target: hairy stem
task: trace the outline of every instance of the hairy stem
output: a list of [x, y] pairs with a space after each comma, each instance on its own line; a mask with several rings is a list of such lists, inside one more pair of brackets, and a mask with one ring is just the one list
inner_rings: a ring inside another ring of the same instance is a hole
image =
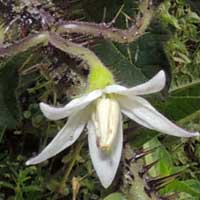
[[[81, 59], [87, 63], [90, 69], [90, 73], [88, 77], [88, 82], [89, 84], [88, 91], [91, 91], [97, 89], [103, 88], [106, 86], [114, 83], [113, 75], [112, 74], [105, 66], [97, 56], [90, 50], [78, 44], [76, 44], [65, 39], [55, 32], [43, 32], [26, 38], [22, 40], [15, 44], [11, 45], [7, 47], [0, 48], [0, 56], [12, 56], [24, 51], [39, 44], [47, 45], [49, 43], [55, 47], [69, 54], [70, 55], [72, 55]], [[101, 76], [98, 75], [101, 74]]]
[[7, 47], [1, 47], [0, 50], [0, 56], [12, 56], [25, 51], [32, 47], [36, 46], [40, 44], [46, 45], [49, 43], [53, 45], [55, 47], [69, 54], [80, 58], [86, 62], [90, 66], [96, 66], [96, 65], [100, 66], [104, 66], [102, 62], [100, 60], [93, 52], [86, 48], [80, 45], [71, 42], [64, 39], [54, 32], [40, 32], [42, 33], [35, 34], [24, 39], [19, 41], [16, 43]]
[[91, 67], [99, 66], [104, 67], [103, 63], [100, 60], [92, 51], [78, 44], [76, 44], [67, 40], [66, 40], [58, 35], [58, 34], [54, 32], [50, 32], [49, 35], [49, 42], [55, 47], [69, 54], [77, 57], [83, 60]]
[[48, 43], [48, 32], [43, 32], [30, 36], [26, 37], [25, 39], [21, 40], [14, 44], [7, 47], [1, 47], [0, 50], [0, 57], [7, 56], [13, 56], [17, 54], [18, 53], [23, 52], [34, 46], [38, 45], [42, 43], [45, 45]]

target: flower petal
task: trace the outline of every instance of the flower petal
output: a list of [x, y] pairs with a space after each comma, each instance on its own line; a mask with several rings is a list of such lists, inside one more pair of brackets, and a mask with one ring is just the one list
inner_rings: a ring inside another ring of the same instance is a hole
[[127, 88], [123, 86], [119, 85], [110, 85], [106, 87], [105, 87], [103, 91], [103, 92], [108, 94], [113, 93], [119, 93], [127, 91]]
[[26, 162], [26, 165], [31, 165], [40, 163], [54, 156], [68, 147], [74, 143], [80, 135], [83, 130], [88, 118], [87, 115], [88, 115], [88, 111], [79, 111], [79, 112], [69, 117], [69, 118], [66, 124], [65, 125], [58, 133], [54, 138], [48, 145], [40, 154], [33, 158], [32, 158]]
[[100, 90], [96, 90], [92, 92], [79, 98], [76, 98], [71, 101], [65, 106], [60, 108], [58, 107], [49, 106], [48, 104], [44, 103], [40, 103], [40, 108], [43, 113], [47, 118], [51, 120], [55, 120], [62, 119], [69, 116], [70, 115], [74, 112], [78, 111], [84, 108], [88, 105], [93, 101], [102, 95], [102, 91]]
[[117, 99], [119, 100], [122, 109], [121, 111], [130, 118], [145, 127], [151, 129], [164, 133], [180, 137], [188, 137], [197, 136], [200, 134], [197, 132], [189, 132], [179, 127], [173, 123], [156, 110], [150, 103], [143, 98], [139, 97], [129, 98], [131, 97], [122, 97]]
[[119, 164], [121, 156], [122, 151], [123, 139], [122, 120], [121, 118], [120, 120], [118, 131], [118, 133], [116, 137], [116, 139], [113, 144], [113, 148], [111, 153], [109, 154], [105, 154], [97, 145], [95, 129], [94, 125], [91, 120], [90, 122], [89, 120], [88, 127], [88, 136], [89, 150], [93, 165], [98, 176], [101, 182], [104, 187], [105, 188], [109, 187], [113, 180], [116, 174]]
[[158, 72], [153, 78], [146, 82], [137, 86], [124, 90], [118, 91], [116, 91], [117, 94], [126, 95], [134, 96], [137, 95], [144, 95], [154, 93], [161, 91], [164, 87], [166, 82], [166, 76], [164, 71], [162, 70]]

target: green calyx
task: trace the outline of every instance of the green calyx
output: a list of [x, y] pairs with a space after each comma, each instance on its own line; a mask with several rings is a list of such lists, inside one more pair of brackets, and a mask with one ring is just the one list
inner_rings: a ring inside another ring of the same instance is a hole
[[98, 63], [90, 68], [90, 72], [88, 76], [88, 92], [90, 92], [97, 89], [102, 89], [109, 85], [111, 85], [115, 83], [113, 75], [103, 64]]

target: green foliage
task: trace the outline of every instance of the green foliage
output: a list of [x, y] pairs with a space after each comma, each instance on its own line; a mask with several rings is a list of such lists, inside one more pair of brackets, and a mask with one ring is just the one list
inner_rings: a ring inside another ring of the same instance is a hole
[[0, 114], [0, 127], [3, 128], [15, 128], [17, 124], [20, 120], [19, 107], [17, 97], [18, 77], [17, 69], [23, 62], [23, 58], [17, 57], [18, 58], [15, 57], [6, 62], [1, 64], [0, 69]]
[[193, 179], [190, 179], [182, 181], [176, 180], [172, 183], [169, 184], [166, 188], [161, 191], [162, 193], [171, 192], [175, 191], [176, 192], [188, 193], [191, 197], [196, 198], [200, 198], [200, 191], [199, 193], [200, 182], [197, 180]]
[[[19, 167], [19, 164], [25, 161], [21, 159], [23, 158], [18, 157], [16, 161], [10, 161], [7, 159], [2, 160], [0, 167], [1, 173], [1, 179], [0, 183], [1, 193], [5, 195], [4, 196], [5, 200], [8, 196], [8, 195], [13, 197], [17, 200], [21, 200], [29, 198], [30, 199], [40, 199], [41, 197], [40, 193], [41, 193], [43, 189], [42, 189], [41, 185], [43, 180], [41, 176], [39, 180], [38, 178], [37, 173], [37, 168], [35, 167], [29, 167], [24, 169]], [[36, 176], [36, 178], [32, 180], [32, 176]]]
[[106, 200], [126, 200], [124, 196], [120, 193], [113, 193], [109, 195], [105, 198], [103, 199]]
[[[172, 80], [168, 96], [164, 101], [156, 100], [154, 102], [159, 110], [172, 120], [177, 121], [181, 126], [186, 127], [191, 130], [200, 130], [199, 122], [200, 104], [199, 100], [200, 92], [200, 78], [199, 51], [199, 40], [198, 31], [199, 17], [184, 1], [180, 1], [176, 4], [169, 1], [165, 1], [161, 8], [159, 18], [164, 25], [169, 27], [173, 35], [166, 44], [165, 49], [169, 60], [171, 64]], [[132, 145], [140, 146], [145, 143], [144, 147], [151, 149], [154, 147], [159, 147], [156, 151], [145, 157], [145, 163], [149, 164], [155, 160], [159, 160], [157, 164], [149, 171], [150, 175], [154, 177], [159, 176], [164, 176], [172, 174], [178, 171], [182, 171], [179, 177], [180, 180], [175, 180], [160, 191], [161, 194], [173, 192], [180, 192], [179, 199], [199, 199], [199, 176], [198, 172], [199, 160], [199, 139], [188, 141], [170, 137], [171, 136], [164, 136], [155, 137], [156, 133], [142, 129], [134, 132], [134, 136], [130, 136], [130, 139], [133, 139]]]
[[[164, 52], [163, 46], [168, 37], [167, 31], [163, 29], [162, 25], [156, 22], [152, 25], [144, 35], [136, 41], [132, 43], [124, 45], [119, 44], [109, 41], [105, 41], [98, 43], [94, 50], [97, 54], [103, 61], [113, 72], [115, 76], [117, 81], [128, 86], [136, 85], [145, 81], [152, 77], [155, 73], [161, 69], [165, 69], [168, 74], [169, 70], [169, 63], [167, 58]], [[125, 29], [130, 24], [128, 16], [135, 16], [135, 13], [138, 8], [137, 7], [133, 8], [130, 5], [130, 1], [125, 1], [124, 4], [123, 11], [119, 16], [116, 23], [118, 27], [123, 27], [125, 20], [127, 23]], [[110, 15], [110, 10], [117, 10], [117, 9], [110, 5], [106, 7], [109, 17]], [[103, 6], [98, 8], [98, 12], [102, 12]], [[120, 7], [118, 4], [118, 9], [119, 11]]]
[[126, 85], [132, 86], [143, 82], [151, 77], [161, 68], [167, 69], [169, 65], [167, 60], [164, 54], [162, 46], [158, 38], [162, 38], [160, 34], [147, 33], [149, 34], [145, 35], [136, 42], [132, 44], [123, 46], [118, 44], [118, 45], [111, 42], [103, 42], [95, 48], [97, 55], [100, 56], [106, 65], [111, 68], [116, 77], [117, 81], [121, 82]]
[[148, 149], [153, 148], [158, 148], [156, 151], [149, 155], [145, 156], [145, 163], [149, 164], [153, 162], [158, 160], [158, 162], [151, 170], [150, 168], [149, 174], [154, 177], [159, 176], [167, 176], [171, 174], [173, 169], [173, 164], [171, 156], [165, 147], [163, 146], [162, 145], [157, 138], [153, 138], [153, 139], [144, 144], [144, 148]]

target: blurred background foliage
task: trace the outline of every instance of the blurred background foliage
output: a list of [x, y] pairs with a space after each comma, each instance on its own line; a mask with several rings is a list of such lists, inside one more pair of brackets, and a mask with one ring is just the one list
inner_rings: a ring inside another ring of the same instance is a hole
[[[127, 174], [123, 168], [124, 162], [123, 158], [117, 176], [112, 186], [107, 190], [103, 189], [93, 169], [88, 152], [87, 144], [84, 135], [72, 146], [53, 158], [36, 166], [25, 166], [25, 161], [45, 147], [63, 125], [64, 121], [50, 122], [41, 114], [38, 103], [44, 101], [50, 104], [58, 105], [66, 103], [75, 96], [81, 94], [87, 83], [88, 68], [83, 62], [76, 58], [72, 58], [49, 45], [46, 47], [38, 46], [16, 56], [7, 58], [1, 58], [0, 65], [0, 199], [19, 200], [66, 199], [73, 199], [94, 200], [99, 199], [112, 200], [133, 199], [124, 180]], [[163, 113], [174, 122], [190, 130], [200, 130], [200, 10], [200, 5], [198, 0], [165, 0], [159, 8], [154, 19], [145, 34], [135, 42], [128, 44], [118, 44], [98, 38], [73, 34], [66, 36], [75, 42], [84, 44], [92, 49], [113, 72], [118, 82], [128, 86], [133, 86], [150, 78], [160, 69], [164, 69], [168, 77], [168, 83], [164, 91], [160, 94], [152, 96], [149, 100]], [[121, 28], [127, 28], [132, 23], [139, 10], [139, 2], [135, 0], [80, 0], [48, 0], [36, 1], [13, 0], [0, 1], [0, 45], [7, 45], [43, 29], [41, 21], [41, 10], [54, 16], [55, 20], [77, 20], [101, 22], [110, 22], [120, 10], [115, 26]], [[144, 129], [133, 122], [125, 120], [124, 126], [126, 139], [134, 150], [144, 147], [146, 149], [158, 148], [142, 160], [142, 166], [158, 160], [148, 173], [152, 177], [161, 177], [168, 176], [174, 173], [181, 172], [177, 177], [157, 191], [158, 196], [178, 192], [179, 194], [178, 200], [200, 200], [200, 142], [198, 138], [184, 139], [164, 135]], [[131, 179], [129, 183], [129, 187], [137, 180]], [[7, 28], [5, 35], [2, 33]]]

